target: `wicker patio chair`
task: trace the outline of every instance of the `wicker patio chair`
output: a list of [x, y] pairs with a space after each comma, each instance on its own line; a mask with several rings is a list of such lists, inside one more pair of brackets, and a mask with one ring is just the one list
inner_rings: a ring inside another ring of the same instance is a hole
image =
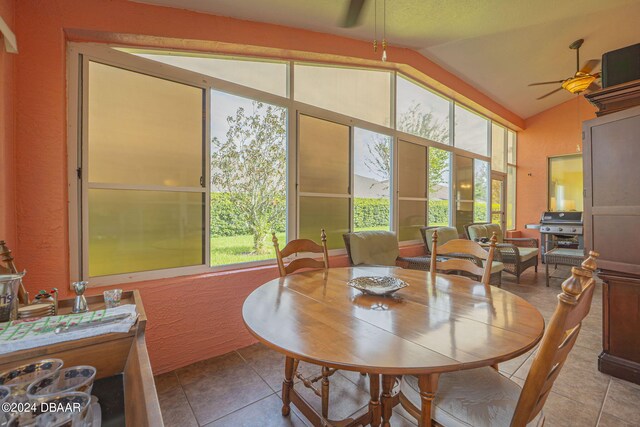
[[498, 239], [497, 249], [500, 254], [501, 261], [505, 266], [504, 270], [516, 276], [518, 283], [521, 274], [529, 267], [533, 267], [537, 273], [538, 262], [539, 244], [538, 239], [532, 238], [505, 238], [499, 224], [485, 223], [472, 223], [463, 226], [468, 238], [471, 240], [486, 243], [491, 236], [495, 231]]
[[[404, 268], [409, 269], [428, 271], [429, 270], [430, 260], [428, 256], [406, 257], [397, 256], [393, 265]], [[350, 265], [355, 265], [352, 255], [351, 244], [351, 238], [354, 236], [372, 236], [375, 234], [385, 234], [390, 233], [395, 235], [394, 233], [386, 231], [365, 231], [361, 232], [355, 232], [342, 234], [345, 243], [345, 247], [349, 258]], [[374, 264], [378, 266], [382, 264]], [[397, 240], [396, 242], [396, 249], [397, 247]]]

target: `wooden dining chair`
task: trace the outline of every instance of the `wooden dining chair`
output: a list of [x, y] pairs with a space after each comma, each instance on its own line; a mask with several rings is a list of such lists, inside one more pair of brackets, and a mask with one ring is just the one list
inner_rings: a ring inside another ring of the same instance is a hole
[[[328, 253], [326, 241], [326, 234], [324, 228], [321, 231], [321, 245], [309, 239], [298, 239], [290, 241], [281, 251], [279, 248], [279, 243], [275, 233], [272, 233], [272, 240], [275, 250], [280, 277], [283, 277], [300, 269], [307, 268], [318, 268], [329, 269]], [[293, 260], [285, 267], [284, 259], [292, 255], [301, 253], [322, 253], [322, 261], [312, 258], [297, 258]]]
[[[326, 241], [327, 237], [324, 229], [321, 229], [321, 245], [309, 239], [298, 239], [290, 241], [281, 251], [279, 248], [279, 243], [275, 233], [272, 233], [272, 241], [274, 246], [280, 277], [284, 277], [301, 269], [329, 269], [328, 249]], [[329, 399], [329, 377], [333, 375], [337, 370], [321, 365], [321, 374], [311, 377], [306, 377], [298, 369], [300, 360], [293, 358], [293, 372], [295, 377], [299, 379], [304, 386], [312, 390], [315, 394], [321, 398], [322, 406], [321, 410], [323, 418], [328, 419]], [[294, 259], [285, 266], [284, 259], [288, 257], [301, 253], [322, 253], [322, 261], [316, 259], [307, 257]], [[322, 387], [319, 389], [314, 385], [320, 381]], [[283, 383], [283, 394], [285, 385]]]
[[[445, 427], [460, 426], [489, 427], [508, 427], [541, 426], [545, 423], [542, 410], [553, 385], [578, 337], [582, 322], [589, 312], [595, 287], [594, 275], [598, 253], [592, 251], [580, 267], [572, 267], [572, 274], [562, 285], [562, 293], [558, 295], [558, 303], [540, 343], [523, 387], [489, 367], [465, 370], [440, 375], [436, 394], [433, 402], [434, 408], [432, 416], [436, 423]], [[405, 376], [402, 381], [400, 400], [405, 408], [419, 419], [419, 409], [421, 400], [417, 379], [411, 376]]]
[[[438, 246], [438, 233], [436, 229], [432, 234], [430, 271], [432, 276], [432, 281], [435, 282], [435, 276], [437, 271], [445, 272], [465, 272], [476, 276], [481, 277], [481, 282], [487, 286], [490, 284], [490, 279], [497, 238], [494, 232], [490, 242], [489, 251], [484, 250], [478, 243], [464, 239], [453, 239], [448, 241], [441, 246]], [[484, 261], [484, 267], [479, 266], [471, 260], [458, 257], [461, 255], [469, 255]], [[446, 256], [448, 254], [456, 255], [456, 258], [450, 258], [444, 261], [439, 260], [438, 257]]]

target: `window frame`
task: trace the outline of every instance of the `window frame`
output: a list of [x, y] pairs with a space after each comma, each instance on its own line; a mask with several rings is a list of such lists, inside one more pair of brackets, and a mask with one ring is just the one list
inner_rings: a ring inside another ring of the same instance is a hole
[[[353, 67], [312, 60], [296, 60], [274, 61], [287, 63], [288, 94], [284, 97], [148, 59], [118, 49], [134, 49], [172, 52], [176, 49], [144, 48], [121, 45], [80, 42], [67, 42], [67, 49], [67, 125], [70, 276], [74, 280], [90, 280], [93, 287], [189, 275], [211, 273], [272, 265], [273, 259], [246, 262], [217, 266], [210, 266], [210, 168], [206, 167], [210, 158], [211, 89], [285, 108], [287, 112], [287, 230], [287, 241], [298, 237], [299, 196], [298, 191], [298, 115], [302, 114], [348, 126], [351, 136], [350, 226], [353, 230], [354, 190], [354, 132], [356, 127], [391, 137], [390, 228], [397, 233], [399, 225], [398, 208], [399, 203], [398, 182], [398, 146], [400, 140], [427, 147], [427, 169], [430, 146], [450, 153], [449, 196], [449, 225], [456, 227], [454, 188], [456, 180], [455, 155], [461, 155], [491, 163], [491, 119], [407, 74], [399, 71], [353, 64]], [[87, 207], [79, 203], [87, 200], [87, 163], [79, 164], [83, 151], [80, 141], [86, 144], [86, 116], [82, 110], [87, 98], [88, 82], [83, 77], [83, 66], [89, 59], [105, 64], [205, 89], [205, 140], [203, 156], [205, 181], [204, 238], [205, 262], [201, 265], [87, 278], [86, 264], [89, 246], [82, 240], [85, 235], [80, 227], [87, 227]], [[389, 127], [303, 103], [295, 100], [295, 63], [323, 66], [332, 66], [390, 72], [391, 123]], [[397, 82], [399, 76], [450, 102], [449, 123], [449, 145], [396, 130]], [[488, 121], [487, 156], [462, 149], [455, 144], [455, 106], [460, 106]], [[192, 52], [198, 54], [238, 59], [238, 55], [229, 55], [212, 52]], [[346, 254], [345, 248], [329, 250], [330, 256]], [[419, 240], [398, 242], [401, 247], [423, 243]], [[241, 55], [248, 60], [267, 61], [271, 59]], [[517, 133], [500, 122], [499, 125], [514, 133], [517, 143]], [[427, 207], [426, 225], [429, 217], [427, 193], [425, 200]], [[78, 177], [78, 167], [82, 168], [82, 176]]]

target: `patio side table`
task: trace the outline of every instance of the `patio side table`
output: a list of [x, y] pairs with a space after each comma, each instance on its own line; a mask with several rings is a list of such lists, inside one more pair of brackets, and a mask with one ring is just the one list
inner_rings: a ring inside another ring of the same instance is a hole
[[575, 249], [555, 248], [543, 254], [544, 258], [546, 273], [546, 286], [549, 287], [549, 264], [575, 266], [580, 266], [585, 257], [583, 249]]

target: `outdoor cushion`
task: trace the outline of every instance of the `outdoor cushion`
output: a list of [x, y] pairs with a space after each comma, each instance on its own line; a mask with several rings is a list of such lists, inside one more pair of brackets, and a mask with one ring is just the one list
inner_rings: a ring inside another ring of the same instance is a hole
[[520, 258], [522, 262], [526, 261], [534, 257], [537, 257], [538, 253], [538, 248], [518, 247], [519, 252], [520, 254]]
[[500, 225], [498, 224], [486, 224], [485, 228], [487, 232], [487, 237], [490, 238], [493, 234], [495, 231], [497, 239], [497, 243], [502, 243], [504, 242], [502, 230]]
[[458, 239], [458, 233], [456, 228], [452, 227], [437, 227], [439, 228], [429, 229], [425, 230], [427, 248], [430, 253], [432, 250], [432, 236], [434, 231], [437, 231], [438, 235], [438, 246], [442, 245], [447, 242], [454, 239]]
[[490, 239], [495, 231], [498, 243], [503, 243], [504, 241], [502, 230], [499, 224], [482, 224], [480, 225], [473, 225], [468, 227], [469, 238], [473, 241], [477, 241], [483, 238]]
[[364, 232], [358, 232], [350, 234], [350, 246], [351, 258], [354, 265], [359, 265], [363, 264], [372, 265], [376, 265], [395, 266], [397, 257], [399, 256], [399, 251], [398, 242], [395, 233], [388, 231], [366, 231]]
[[468, 231], [470, 240], [475, 241], [477, 241], [482, 238], [488, 238], [488, 233], [485, 225], [472, 225], [468, 227]]
[[[437, 392], [434, 401], [433, 419], [440, 425], [448, 427], [509, 427], [514, 414], [518, 399], [522, 390], [520, 386], [490, 367], [471, 369], [442, 374], [439, 378]], [[402, 380], [401, 391], [416, 407], [421, 408], [418, 383], [416, 376], [404, 376]], [[543, 424], [543, 415], [541, 411], [536, 418], [529, 423], [526, 427], [537, 427]]]
[[[500, 272], [504, 270], [504, 264], [501, 262], [497, 261], [493, 261], [492, 264], [491, 268], [491, 272], [492, 274], [495, 273]], [[484, 259], [482, 262], [484, 268], [485, 263]]]

